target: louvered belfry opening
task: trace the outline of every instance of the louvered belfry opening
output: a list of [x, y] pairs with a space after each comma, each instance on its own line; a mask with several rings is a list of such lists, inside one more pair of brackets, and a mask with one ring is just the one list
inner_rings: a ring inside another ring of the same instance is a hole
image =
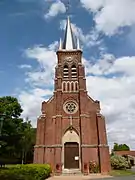
[[77, 69], [75, 65], [74, 64], [71, 68], [71, 76], [72, 78], [76, 78], [77, 76]]
[[69, 76], [69, 70], [67, 65], [65, 65], [63, 71], [63, 76], [64, 78], [68, 78]]

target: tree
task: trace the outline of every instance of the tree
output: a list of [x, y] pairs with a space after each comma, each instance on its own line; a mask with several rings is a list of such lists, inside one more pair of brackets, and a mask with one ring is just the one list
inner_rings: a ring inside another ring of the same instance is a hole
[[[26, 164], [27, 160], [28, 155], [33, 154], [33, 148], [35, 144], [36, 135], [35, 131], [36, 130], [32, 127], [31, 122], [27, 117], [26, 120], [23, 124], [23, 135], [21, 140], [22, 152], [22, 162], [25, 162]], [[28, 161], [30, 160], [28, 157]]]
[[8, 159], [8, 160], [13, 159], [19, 160], [20, 163], [23, 157], [24, 160], [27, 161], [27, 156], [28, 152], [33, 152], [33, 147], [35, 143], [35, 136], [34, 134], [35, 132], [31, 124], [31, 121], [27, 120], [25, 121], [20, 117], [23, 110], [22, 110], [21, 106], [16, 98], [8, 96], [4, 97], [0, 97], [0, 118], [3, 117], [3, 124], [0, 139], [0, 146], [1, 144], [0, 151], [0, 157]]
[[124, 144], [122, 144], [114, 143], [113, 151], [129, 151], [130, 149], [128, 145]]

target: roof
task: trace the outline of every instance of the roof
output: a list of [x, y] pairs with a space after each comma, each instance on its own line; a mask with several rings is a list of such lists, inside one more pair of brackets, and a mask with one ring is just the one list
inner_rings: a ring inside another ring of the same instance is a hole
[[63, 43], [60, 39], [60, 43], [59, 48], [61, 50], [75, 50], [80, 49], [79, 39], [77, 39], [73, 32], [72, 27], [70, 22], [70, 18], [68, 16], [67, 21], [65, 32], [64, 37]]

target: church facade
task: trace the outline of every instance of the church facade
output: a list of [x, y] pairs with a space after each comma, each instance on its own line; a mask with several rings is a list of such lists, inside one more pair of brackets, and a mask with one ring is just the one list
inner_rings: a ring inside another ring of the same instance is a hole
[[66, 27], [64, 40], [60, 42], [59, 48], [57, 52], [57, 65], [55, 69], [55, 75], [54, 92], [52, 97], [46, 102], [42, 102], [42, 112], [41, 116], [37, 119], [37, 127], [36, 144], [34, 148], [34, 163], [42, 164], [49, 163], [52, 167], [54, 173], [60, 174], [66, 171], [75, 170], [88, 174], [89, 172], [89, 162], [95, 161], [99, 165], [100, 173], [108, 174], [110, 170], [110, 161], [109, 148], [107, 144], [107, 140], [105, 120], [104, 116], [100, 112], [100, 102], [94, 100], [88, 95], [87, 90], [86, 84], [85, 69], [82, 63], [82, 50], [80, 49], [79, 40], [74, 36], [69, 18], [68, 18]]

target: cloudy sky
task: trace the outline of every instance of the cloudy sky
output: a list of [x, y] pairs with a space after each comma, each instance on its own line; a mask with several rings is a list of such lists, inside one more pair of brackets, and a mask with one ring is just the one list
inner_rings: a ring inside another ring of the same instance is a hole
[[[97, 99], [101, 101], [102, 112], [106, 117], [108, 137], [109, 144], [111, 145], [115, 142], [122, 143], [127, 143], [130, 147], [135, 149], [135, 64], [135, 0], [72, 0], [70, 10], [72, 26], [75, 34], [79, 37], [83, 51], [83, 61], [86, 67], [87, 82], [87, 86], [89, 94], [92, 98]], [[24, 110], [23, 117], [29, 117], [32, 121], [34, 126], [36, 126], [36, 117], [40, 114], [41, 102], [48, 99], [53, 94], [53, 88], [54, 68], [57, 61], [55, 52], [57, 50], [59, 38], [63, 36], [65, 26], [66, 14], [66, 6], [67, 0], [11, 0], [1, 0], [0, 3], [0, 84], [0, 96], [12, 95], [18, 98]]]

